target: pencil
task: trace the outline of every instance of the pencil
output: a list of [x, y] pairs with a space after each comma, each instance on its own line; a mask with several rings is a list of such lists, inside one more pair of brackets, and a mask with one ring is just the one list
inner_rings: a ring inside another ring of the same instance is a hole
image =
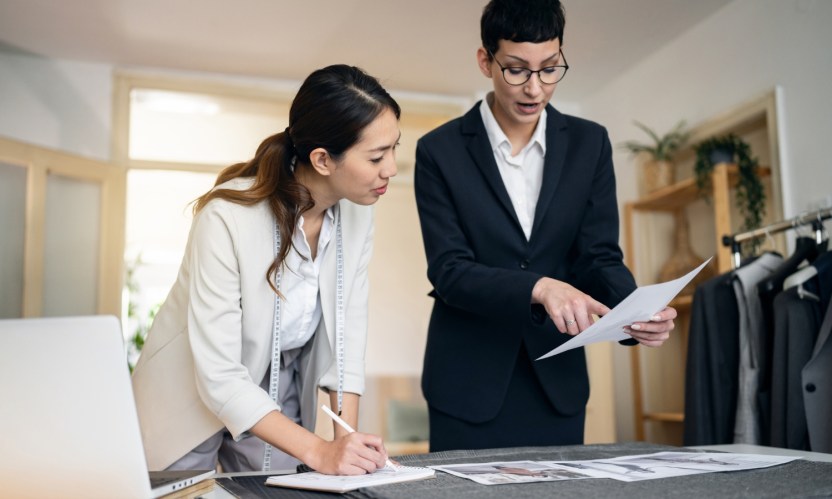
[[[335, 422], [349, 433], [354, 433], [355, 431], [352, 427], [331, 410], [328, 406], [322, 405], [321, 407], [326, 414], [335, 421]], [[386, 466], [390, 467], [395, 470], [399, 469], [388, 458], [386, 461]]]

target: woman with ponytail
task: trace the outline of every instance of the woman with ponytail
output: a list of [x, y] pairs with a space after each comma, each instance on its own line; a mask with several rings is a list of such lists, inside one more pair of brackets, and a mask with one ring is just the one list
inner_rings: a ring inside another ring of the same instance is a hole
[[318, 389], [328, 392], [330, 405], [352, 426], [357, 428], [359, 395], [364, 391], [364, 357], [367, 328], [367, 274], [373, 239], [372, 206], [386, 190], [390, 178], [396, 174], [395, 149], [399, 139], [399, 106], [374, 78], [354, 67], [336, 64], [314, 72], [304, 81], [291, 105], [288, 128], [264, 140], [252, 160], [222, 170], [214, 188], [196, 201], [194, 222], [177, 280], [156, 317], [132, 378], [149, 469], [214, 469], [219, 462], [224, 472], [290, 469], [300, 462], [327, 474], [363, 474], [384, 466], [387, 456], [381, 437], [358, 432], [350, 434], [335, 424], [333, 442], [314, 435]]

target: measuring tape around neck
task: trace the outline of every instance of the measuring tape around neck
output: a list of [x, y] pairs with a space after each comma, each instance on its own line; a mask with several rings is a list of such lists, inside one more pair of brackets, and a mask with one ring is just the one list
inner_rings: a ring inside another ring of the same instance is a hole
[[[341, 415], [343, 395], [344, 373], [344, 273], [342, 236], [340, 210], [336, 214], [336, 318], [335, 322], [336, 336], [336, 356], [338, 380], [337, 397], [338, 414]], [[280, 296], [275, 292], [272, 339], [272, 359], [270, 372], [269, 395], [275, 403], [279, 405], [279, 384], [280, 362]], [[272, 446], [266, 442], [263, 464], [263, 471], [270, 471]], [[281, 239], [278, 224], [275, 220], [274, 229], [274, 254], [276, 259], [280, 249]], [[277, 268], [275, 280], [275, 286], [279, 291], [281, 283], [281, 269]]]

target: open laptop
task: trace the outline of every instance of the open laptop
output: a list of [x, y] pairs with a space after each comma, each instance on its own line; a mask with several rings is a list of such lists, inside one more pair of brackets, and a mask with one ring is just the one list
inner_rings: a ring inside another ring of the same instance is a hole
[[47, 497], [156, 498], [199, 482], [211, 476], [215, 471], [158, 472], [168, 481], [152, 486], [147, 468], [119, 321], [113, 316], [0, 320], [0, 496], [20, 498], [43, 498]]

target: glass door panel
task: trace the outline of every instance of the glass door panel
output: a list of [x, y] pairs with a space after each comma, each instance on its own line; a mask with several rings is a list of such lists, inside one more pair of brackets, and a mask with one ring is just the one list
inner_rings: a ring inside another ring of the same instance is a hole
[[101, 231], [101, 182], [68, 177], [62, 175], [48, 174], [46, 185], [46, 206], [45, 227], [43, 316], [59, 316], [96, 314], [98, 307], [99, 259]]
[[27, 171], [25, 167], [7, 163], [0, 161], [0, 230], [3, 234], [0, 238], [0, 319], [22, 317], [23, 306], [25, 239], [25, 230]]

